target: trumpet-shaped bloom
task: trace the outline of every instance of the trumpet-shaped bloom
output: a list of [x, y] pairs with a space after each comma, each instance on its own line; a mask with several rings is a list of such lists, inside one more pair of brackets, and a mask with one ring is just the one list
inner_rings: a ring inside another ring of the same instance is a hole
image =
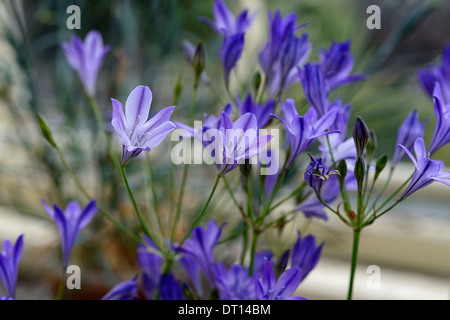
[[92, 200], [83, 208], [75, 201], [70, 201], [67, 205], [66, 209], [64, 210], [55, 204], [51, 208], [44, 200], [42, 203], [45, 209], [55, 222], [59, 230], [62, 244], [63, 262], [63, 267], [67, 268], [71, 252], [78, 236], [80, 231], [89, 224], [97, 212], [96, 201]]
[[200, 18], [200, 21], [207, 24], [217, 32], [223, 36], [224, 38], [220, 52], [220, 56], [225, 72], [226, 84], [229, 80], [229, 74], [232, 69], [240, 58], [244, 47], [244, 39], [245, 33], [251, 24], [253, 17], [249, 16], [248, 10], [243, 10], [236, 18], [223, 1], [219, 0], [214, 1], [213, 11], [214, 21], [204, 17]]
[[137, 277], [134, 277], [133, 279], [126, 281], [120, 283], [111, 289], [102, 299], [103, 300], [133, 300], [139, 298], [138, 291], [138, 286], [136, 281]]
[[168, 134], [176, 128], [175, 124], [169, 121], [175, 107], [168, 107], [163, 109], [150, 119], [148, 119], [152, 100], [152, 91], [146, 86], [137, 86], [130, 94], [127, 99], [124, 112], [122, 105], [119, 101], [112, 99], [113, 110], [111, 123], [115, 132], [122, 140], [123, 149], [121, 165], [125, 165], [130, 159], [136, 157], [143, 151], [148, 151], [157, 146], [165, 139]]
[[415, 142], [414, 147], [416, 157], [414, 157], [408, 149], [404, 145], [399, 145], [411, 159], [416, 168], [410, 183], [406, 190], [403, 193], [400, 199], [401, 201], [416, 191], [436, 181], [443, 183], [450, 186], [450, 182], [443, 179], [450, 179], [450, 172], [444, 172], [444, 162], [437, 160], [431, 160], [427, 155], [424, 140], [421, 138], [417, 138]]
[[296, 266], [300, 268], [302, 272], [302, 279], [304, 279], [317, 264], [319, 260], [324, 242], [317, 246], [316, 240], [313, 235], [308, 235], [302, 238], [300, 232], [298, 234], [298, 238], [292, 249], [292, 266]]
[[348, 84], [357, 81], [365, 79], [367, 75], [360, 74], [352, 75], [350, 74], [353, 68], [354, 60], [351, 54], [350, 49], [351, 42], [348, 40], [344, 42], [333, 42], [328, 50], [322, 49], [319, 54], [319, 60], [324, 74], [328, 81], [330, 90], [332, 90], [340, 86]]
[[[415, 142], [418, 137], [423, 137], [424, 133], [424, 123], [420, 123], [418, 113], [415, 109], [404, 121], [401, 125], [398, 130], [396, 145], [402, 145], [408, 149], [408, 150], [412, 151]], [[405, 154], [402, 148], [396, 148], [391, 164], [392, 167], [395, 167], [398, 162], [404, 157]]]
[[337, 171], [333, 170], [329, 170], [327, 166], [323, 163], [322, 158], [319, 157], [315, 158], [309, 154], [311, 161], [304, 173], [304, 179], [308, 184], [315, 192], [318, 198], [321, 198], [321, 191], [322, 187], [329, 179], [331, 174], [337, 174]]
[[441, 63], [439, 66], [433, 65], [425, 69], [420, 70], [418, 73], [419, 82], [424, 90], [430, 97], [434, 96], [435, 85], [436, 81], [441, 86], [443, 97], [445, 98], [445, 102], [450, 102], [450, 45], [447, 45], [444, 50]]
[[23, 249], [23, 235], [20, 235], [13, 246], [9, 239], [5, 240], [3, 244], [2, 250], [0, 253], [0, 279], [3, 283], [7, 291], [8, 297], [3, 297], [4, 300], [16, 299], [16, 294], [15, 290], [18, 276], [18, 267], [22, 253]]
[[329, 85], [324, 73], [320, 64], [315, 64], [309, 63], [305, 65], [303, 70], [299, 69], [299, 73], [303, 88], [304, 93], [311, 106], [314, 107], [320, 117], [321, 117], [327, 113], [330, 107], [330, 103], [328, 98], [328, 94], [330, 90]]
[[292, 99], [288, 99], [281, 107], [283, 118], [273, 115], [282, 122], [285, 128], [285, 135], [286, 147], [289, 151], [289, 156], [286, 163], [286, 167], [291, 167], [300, 154], [308, 149], [318, 137], [333, 133], [337, 133], [340, 131], [334, 130], [326, 131], [333, 125], [339, 108], [334, 107], [319, 119], [317, 113], [312, 107], [306, 112], [304, 116], [299, 116]]
[[80, 38], [75, 35], [73, 35], [69, 43], [65, 42], [62, 43], [62, 48], [70, 65], [75, 69], [88, 95], [93, 96], [95, 95], [95, 89], [98, 72], [104, 60], [105, 55], [110, 49], [109, 45], [103, 45], [103, 41], [101, 35], [98, 31], [90, 31], [83, 42]]
[[294, 83], [299, 81], [297, 73], [297, 68], [303, 65], [303, 64], [308, 57], [311, 50], [311, 45], [308, 40], [307, 32], [298, 38], [295, 33], [305, 25], [297, 26], [297, 16], [293, 13], [289, 14], [282, 18], [279, 10], [277, 10], [274, 15], [269, 11], [269, 21], [270, 29], [269, 40], [259, 55], [259, 62], [265, 73], [267, 78], [266, 85], [269, 97], [275, 97], [280, 91], [285, 89]]
[[434, 154], [440, 148], [450, 142], [450, 104], [447, 103], [443, 96], [440, 85], [436, 82], [433, 95], [434, 105], [434, 109], [437, 120], [433, 136], [428, 151], [430, 155]]
[[277, 279], [276, 278], [271, 263], [267, 260], [265, 260], [263, 274], [261, 279], [256, 279], [255, 285], [256, 297], [260, 300], [289, 300], [304, 299], [304, 298], [291, 296], [297, 289], [302, 279], [302, 272], [300, 268], [296, 266], [287, 270]]
[[259, 128], [264, 128], [268, 124], [271, 119], [270, 115], [273, 111], [275, 106], [275, 100], [269, 100], [263, 105], [255, 102], [250, 94], [248, 94], [243, 102], [237, 96], [236, 103], [242, 115], [249, 112], [252, 113], [256, 116], [257, 122]]

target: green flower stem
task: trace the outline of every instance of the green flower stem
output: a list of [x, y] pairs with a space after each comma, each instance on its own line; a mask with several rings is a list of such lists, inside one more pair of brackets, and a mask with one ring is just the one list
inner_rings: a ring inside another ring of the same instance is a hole
[[260, 232], [254, 229], [253, 230], [253, 234], [250, 251], [250, 256], [249, 273], [250, 277], [253, 273], [254, 263], [254, 261], [256, 251], [257, 243], [259, 238]]
[[349, 285], [348, 291], [347, 300], [352, 300], [353, 288], [354, 283], [354, 279], [357, 263], [358, 250], [360, 237], [360, 231], [362, 231], [358, 228], [355, 228], [353, 234], [353, 247], [352, 252], [351, 267], [351, 271]]
[[[77, 177], [68, 164], [66, 159], [63, 153], [59, 147], [55, 144], [53, 147], [57, 152], [60, 159], [69, 175], [73, 180], [81, 192], [88, 200], [93, 199], [88, 192], [84, 187]], [[105, 217], [119, 229], [131, 238], [136, 241], [140, 241], [140, 238], [135, 234], [115, 219], [103, 208], [98, 208], [99, 212]]]
[[243, 218], [247, 218], [246, 214], [243, 208], [238, 201], [235, 196], [232, 189], [231, 188], [227, 179], [226, 176], [223, 176], [222, 180], [223, 180], [225, 187], [227, 190], [232, 200], [236, 207], [240, 212], [243, 217]]
[[381, 205], [375, 211], [375, 213], [379, 211], [390, 201], [407, 185], [412, 178], [413, 177], [413, 173], [399, 188], [397, 188], [395, 192]]
[[59, 283], [58, 292], [57, 290], [56, 300], [62, 300], [63, 295], [65, 286], [66, 284], [66, 278], [65, 280], [66, 275], [66, 271], [64, 267], [62, 269], [61, 278]]
[[147, 236], [159, 247], [157, 243], [152, 235], [152, 233], [147, 225], [146, 221], [144, 219], [135, 199], [135, 198], [128, 181], [124, 166], [120, 166], [120, 172], [126, 189], [130, 199], [132, 203], [139, 220], [142, 229]]
[[375, 200], [373, 204], [373, 207], [375, 207], [378, 201], [379, 201], [386, 190], [391, 180], [393, 175], [394, 167], [391, 167], [388, 177], [382, 189]]
[[152, 167], [151, 160], [149, 155], [147, 152], [146, 156], [147, 164], [147, 171], [149, 179], [150, 187], [153, 199], [153, 202], [155, 213], [161, 236], [164, 238], [164, 227], [161, 218], [161, 212], [159, 204], [158, 198], [155, 187], [153, 170]]
[[193, 229], [199, 224], [203, 217], [214, 195], [220, 180], [221, 176], [219, 173], [216, 178], [214, 185], [206, 202], [201, 212], [199, 213], [181, 242], [179, 246], [182, 247], [182, 246], [186, 240], [191, 234]]
[[305, 182], [304, 180], [300, 185], [299, 187], [298, 187], [292, 192], [287, 196], [281, 200], [269, 209], [272, 211], [278, 207], [282, 204], [290, 199], [300, 192], [307, 184], [306, 180]]

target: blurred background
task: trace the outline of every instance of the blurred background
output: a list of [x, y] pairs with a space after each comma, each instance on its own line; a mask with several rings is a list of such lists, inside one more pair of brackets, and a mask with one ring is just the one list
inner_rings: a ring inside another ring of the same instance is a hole
[[[55, 152], [41, 136], [34, 116], [41, 113], [48, 119], [56, 141], [66, 155], [70, 165], [90, 192], [116, 217], [131, 228], [138, 228], [132, 207], [120, 185], [76, 73], [69, 66], [59, 45], [75, 34], [82, 38], [91, 30], [100, 30], [105, 43], [113, 45], [99, 73], [96, 98], [106, 122], [110, 120], [112, 97], [124, 102], [129, 92], [139, 84], [148, 85], [153, 92], [152, 113], [173, 103], [174, 82], [181, 78], [183, 86], [176, 113], [176, 121], [188, 120], [192, 92], [193, 70], [183, 58], [182, 41], [203, 42], [207, 51], [206, 70], [216, 90], [200, 84], [196, 107], [196, 119], [200, 120], [204, 112], [218, 114], [225, 104], [216, 95], [226, 97], [222, 71], [218, 55], [222, 40], [212, 29], [197, 20], [201, 16], [212, 18], [213, 1], [173, 0], [132, 1], [0, 0], [0, 143], [3, 151], [0, 155], [0, 241], [25, 233], [26, 248], [20, 265], [18, 299], [52, 299], [59, 280], [60, 253], [58, 232], [40, 204], [41, 199], [64, 206], [70, 199], [86, 202], [65, 171]], [[392, 156], [398, 127], [413, 109], [418, 109], [421, 121], [429, 118], [424, 141], [430, 142], [435, 122], [432, 100], [418, 87], [417, 70], [439, 61], [445, 45], [450, 42], [450, 3], [446, 1], [379, 1], [325, 0], [271, 1], [242, 0], [226, 2], [235, 14], [245, 7], [257, 15], [246, 36], [245, 51], [233, 74], [231, 92], [244, 96], [259, 65], [255, 58], [266, 42], [268, 33], [267, 12], [279, 8], [283, 15], [296, 12], [300, 23], [310, 22], [306, 30], [313, 47], [310, 61], [317, 60], [319, 48], [328, 48], [332, 41], [352, 40], [352, 52], [355, 59], [354, 73], [367, 73], [370, 79], [337, 90], [334, 94], [354, 106], [354, 116], [360, 115], [378, 136], [378, 154]], [[450, 291], [450, 219], [448, 190], [439, 185], [433, 185], [418, 193], [362, 233], [360, 263], [354, 297], [361, 299], [448, 299]], [[81, 234], [71, 260], [83, 269], [83, 291], [66, 293], [67, 298], [98, 298], [119, 281], [129, 279], [136, 271], [133, 243], [99, 215]], [[347, 288], [352, 232], [331, 215], [328, 222], [313, 222], [307, 230], [326, 243], [321, 262], [299, 288], [299, 294], [312, 299], [344, 299]], [[213, 183], [208, 177], [216, 168], [206, 166], [192, 166], [182, 219], [190, 219], [189, 213], [202, 205]], [[170, 141], [166, 142], [150, 153], [157, 193], [163, 212], [171, 207], [167, 190], [170, 170]], [[142, 170], [142, 163], [149, 160], [143, 156], [128, 167], [133, 189], [141, 191], [140, 206], [152, 208], [148, 190], [149, 178]], [[263, 239], [262, 244], [277, 252], [291, 243], [296, 230], [304, 227], [305, 221], [300, 217], [281, 235], [274, 235], [278, 240]], [[367, 7], [374, 4], [381, 8], [381, 30], [370, 30], [366, 28]], [[68, 30], [66, 8], [74, 3], [81, 8], [81, 30]], [[226, 221], [234, 208], [220, 198], [214, 204], [211, 217]], [[366, 285], [368, 265], [378, 265], [381, 271], [381, 287], [371, 290]], [[406, 158], [394, 176], [390, 189], [395, 190], [414, 169]], [[444, 147], [433, 157], [450, 164], [450, 147]], [[301, 85], [296, 84], [283, 95], [299, 99], [302, 95]], [[176, 168], [175, 181], [181, 181], [182, 168]], [[239, 183], [236, 174], [232, 182]]]

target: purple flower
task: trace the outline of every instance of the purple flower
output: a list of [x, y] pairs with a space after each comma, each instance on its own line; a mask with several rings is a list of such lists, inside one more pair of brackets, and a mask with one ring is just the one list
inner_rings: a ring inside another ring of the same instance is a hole
[[303, 117], [299, 116], [292, 99], [288, 99], [281, 107], [283, 118], [273, 115], [282, 122], [285, 128], [285, 134], [286, 148], [288, 149], [289, 155], [285, 165], [289, 169], [293, 164], [300, 154], [308, 149], [318, 137], [329, 134], [339, 132], [335, 130], [326, 131], [331, 127], [336, 118], [338, 108], [333, 108], [320, 118], [319, 119], [316, 112], [312, 107], [307, 111]]
[[76, 201], [70, 201], [67, 205], [65, 211], [54, 203], [52, 208], [44, 201], [42, 199], [42, 204], [47, 212], [54, 220], [60, 232], [62, 245], [63, 261], [63, 268], [67, 267], [72, 249], [81, 230], [89, 224], [97, 212], [96, 201], [92, 200], [82, 209]]
[[445, 103], [446, 102], [450, 102], [450, 45], [447, 45], [444, 50], [441, 64], [438, 66], [430, 66], [429, 68], [421, 70], [418, 73], [419, 82], [424, 90], [430, 97], [434, 97], [435, 83], [438, 82], [441, 87]]
[[23, 249], [23, 235], [20, 235], [13, 246], [9, 239], [5, 240], [3, 244], [2, 250], [0, 254], [0, 278], [4, 285], [7, 291], [8, 297], [3, 297], [4, 300], [16, 299], [16, 294], [15, 290], [18, 276], [18, 267], [21, 257]]
[[[318, 218], [327, 221], [328, 217], [325, 211], [324, 205], [315, 196], [304, 201], [298, 205], [295, 209], [303, 212], [306, 218]], [[326, 204], [330, 204], [336, 199], [340, 192], [340, 188], [338, 179], [336, 175], [332, 175], [327, 183], [323, 186], [322, 195], [322, 199]]]
[[[215, 159], [215, 163], [219, 165], [219, 174], [224, 175], [231, 171], [246, 160], [258, 155], [263, 147], [271, 140], [272, 135], [258, 135], [258, 127], [256, 117], [253, 113], [246, 113], [240, 117], [233, 123], [227, 114], [222, 112], [219, 131], [215, 130], [211, 133], [219, 135], [214, 140], [206, 149], [210, 151], [210, 147], [213, 147], [214, 155], [211, 152], [211, 156]], [[204, 133], [208, 141], [212, 141], [212, 137], [209, 136], [208, 131]]]
[[271, 119], [270, 115], [273, 111], [275, 106], [275, 101], [271, 100], [267, 101], [264, 105], [259, 104], [254, 101], [250, 93], [246, 97], [243, 103], [237, 96], [236, 99], [236, 104], [242, 115], [249, 112], [255, 115], [257, 120], [258, 128], [264, 128], [268, 124]]
[[[186, 40], [185, 39], [182, 43], [182, 47], [184, 56], [187, 61], [192, 65], [194, 65], [194, 58], [196, 49], [192, 43]], [[210, 79], [208, 75], [207, 75], [205, 71], [203, 71], [200, 76], [200, 77], [205, 84], [210, 84]]]
[[240, 265], [233, 264], [228, 270], [221, 262], [215, 266], [215, 273], [218, 295], [221, 300], [255, 300], [255, 292], [254, 288], [255, 280], [255, 276], [249, 276], [249, 273], [248, 269]]
[[125, 114], [121, 102], [111, 98], [112, 102], [113, 110], [111, 123], [117, 135], [121, 137], [123, 148], [121, 163], [122, 167], [132, 158], [136, 157], [143, 151], [149, 151], [160, 144], [170, 132], [174, 130], [176, 126], [169, 120], [175, 107], [168, 107], [163, 109], [152, 118], [148, 119], [152, 100], [152, 93], [148, 87], [144, 86], [137, 86], [130, 94], [127, 99], [125, 106]]
[[314, 107], [320, 117], [324, 115], [329, 111], [330, 103], [328, 99], [329, 87], [328, 81], [326, 79], [321, 65], [309, 63], [305, 65], [303, 70], [299, 69], [299, 73], [303, 88], [304, 93], [311, 106]]
[[120, 283], [111, 289], [101, 300], [133, 300], [139, 298], [138, 291], [138, 286], [136, 281], [137, 277], [136, 275], [133, 279], [126, 281]]
[[267, 78], [266, 85], [269, 97], [273, 97], [294, 83], [299, 81], [297, 77], [297, 67], [300, 67], [308, 57], [311, 49], [311, 46], [308, 40], [308, 34], [306, 33], [299, 37], [296, 36], [296, 32], [305, 25], [297, 26], [297, 16], [293, 13], [289, 14], [283, 19], [278, 9], [274, 17], [270, 11], [269, 13], [270, 35], [267, 43], [259, 55], [259, 62], [265, 73]]
[[69, 63], [76, 71], [88, 95], [93, 97], [95, 94], [95, 88], [98, 72], [104, 60], [105, 55], [110, 49], [109, 45], [104, 46], [101, 34], [97, 31], [90, 31], [86, 36], [84, 42], [78, 37], [75, 35], [72, 36], [70, 43], [64, 42], [61, 45], [64, 52]]
[[182, 289], [180, 285], [174, 278], [171, 272], [166, 273], [168, 274], [164, 274], [161, 276], [160, 285], [160, 299], [163, 300], [185, 300]]
[[304, 298], [291, 296], [297, 289], [302, 279], [302, 270], [298, 267], [294, 267], [286, 270], [277, 280], [271, 264], [268, 260], [265, 260], [264, 265], [264, 271], [261, 279], [256, 279], [255, 286], [256, 296], [258, 300], [289, 300], [304, 299]]
[[[417, 138], [423, 137], [425, 124], [420, 122], [417, 110], [414, 110], [404, 121], [399, 128], [397, 136], [396, 145], [402, 145], [411, 151]], [[404, 157], [405, 154], [402, 148], [396, 148], [391, 164], [391, 167], [395, 167], [398, 162]]]
[[409, 196], [416, 191], [436, 181], [443, 183], [450, 186], [450, 182], [445, 181], [444, 179], [450, 179], [450, 172], [444, 172], [444, 162], [437, 160], [431, 160], [427, 155], [424, 140], [420, 137], [415, 140], [414, 148], [416, 156], [416, 159], [405, 146], [399, 145], [411, 159], [416, 168], [411, 181], [399, 200], [402, 200]]
[[315, 192], [317, 197], [321, 199], [321, 190], [324, 183], [329, 180], [331, 174], [337, 174], [337, 171], [333, 170], [329, 170], [327, 166], [323, 162], [321, 157], [314, 158], [311, 154], [308, 154], [311, 160], [311, 161], [304, 173], [304, 179], [308, 184], [308, 185], [312, 187]]
[[211, 284], [215, 287], [214, 264], [214, 259], [213, 252], [221, 235], [224, 225], [218, 226], [214, 221], [210, 221], [205, 229], [200, 226], [193, 229], [191, 236], [188, 240], [185, 241], [185, 245], [179, 251], [193, 258], [195, 262], [199, 265], [201, 269], [207, 276]]
[[214, 21], [204, 17], [200, 18], [200, 21], [207, 24], [224, 37], [224, 38], [220, 52], [220, 56], [225, 72], [226, 83], [228, 84], [229, 80], [229, 74], [232, 68], [234, 67], [241, 56], [244, 46], [244, 36], [246, 31], [249, 27], [254, 17], [249, 17], [248, 10], [244, 10], [235, 18], [224, 2], [219, 0], [215, 0], [213, 8]]
[[312, 234], [302, 238], [300, 232], [298, 232], [298, 238], [292, 249], [292, 259], [291, 264], [300, 268], [302, 272], [302, 279], [305, 279], [312, 269], [314, 269], [318, 262], [321, 254], [322, 248], [324, 244], [323, 242], [317, 246], [315, 237]]
[[162, 266], [164, 261], [155, 245], [151, 241], [150, 239], [146, 237], [145, 242], [138, 244], [137, 251], [137, 261], [141, 271], [142, 275], [141, 281], [143, 292], [146, 298], [150, 300], [155, 298], [156, 293], [159, 287]]
[[15, 300], [10, 297], [7, 297], [0, 295], [0, 301], [13, 300]]
[[348, 84], [356, 81], [365, 79], [366, 75], [361, 74], [357, 75], [350, 75], [354, 64], [354, 60], [350, 51], [350, 40], [343, 42], [333, 42], [328, 50], [322, 49], [319, 54], [319, 60], [324, 74], [328, 81], [330, 90], [332, 90], [340, 86]]
[[434, 154], [436, 151], [446, 144], [450, 142], [450, 106], [443, 97], [440, 85], [436, 82], [433, 95], [434, 105], [434, 109], [437, 120], [433, 136], [428, 151], [430, 155]]

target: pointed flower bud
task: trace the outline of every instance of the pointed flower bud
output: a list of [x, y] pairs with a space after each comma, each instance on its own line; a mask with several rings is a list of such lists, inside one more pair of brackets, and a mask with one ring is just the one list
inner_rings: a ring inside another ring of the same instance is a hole
[[361, 117], [358, 116], [356, 119], [354, 128], [353, 133], [353, 138], [355, 143], [357, 154], [358, 157], [362, 156], [367, 145], [369, 141], [370, 137], [369, 129]]

